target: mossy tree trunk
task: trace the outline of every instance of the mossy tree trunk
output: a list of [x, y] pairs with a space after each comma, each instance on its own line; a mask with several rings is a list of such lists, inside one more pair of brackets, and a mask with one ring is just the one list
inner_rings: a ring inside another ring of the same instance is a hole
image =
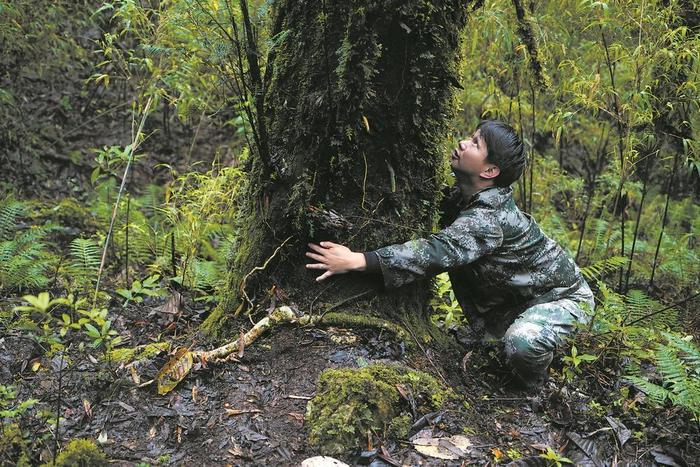
[[[471, 0], [388, 0], [333, 2], [325, 1], [280, 1], [274, 9], [273, 47], [264, 79], [264, 113], [256, 124], [266, 126], [268, 153], [252, 156], [244, 209], [240, 214], [240, 237], [231, 267], [229, 294], [204, 324], [204, 330], [217, 333], [226, 318], [248, 303], [239, 286], [243, 281], [249, 300], [265, 308], [271, 299], [297, 306], [301, 312], [321, 312], [336, 304], [335, 311], [367, 312], [407, 325], [418, 335], [427, 336], [425, 307], [429, 292], [428, 281], [395, 291], [382, 291], [379, 279], [356, 274], [334, 277], [319, 285], [314, 279], [318, 273], [304, 269], [306, 242], [328, 240], [348, 245], [353, 250], [364, 251], [429, 233], [435, 224], [448, 151], [445, 146], [455, 108], [454, 90], [459, 84], [460, 46]], [[263, 271], [259, 269], [272, 257]]]

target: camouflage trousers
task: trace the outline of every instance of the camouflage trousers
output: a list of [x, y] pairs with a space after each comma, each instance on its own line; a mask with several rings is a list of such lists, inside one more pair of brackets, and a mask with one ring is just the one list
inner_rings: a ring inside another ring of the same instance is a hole
[[470, 325], [471, 335], [457, 337], [464, 345], [471, 345], [479, 341], [488, 348], [501, 349], [506, 361], [519, 381], [527, 388], [535, 389], [543, 384], [547, 376], [547, 370], [553, 359], [556, 349], [570, 336], [575, 332], [578, 323], [587, 324], [594, 307], [593, 295], [588, 285], [584, 283], [577, 291], [566, 298], [534, 305], [524, 310], [488, 315], [478, 315], [465, 307], [464, 311]]
[[590, 319], [590, 315], [586, 312], [592, 312], [594, 305], [592, 292], [585, 283], [578, 291], [568, 298], [535, 305], [523, 311], [507, 329], [502, 338], [506, 360], [516, 376], [526, 387], [536, 388], [542, 385], [547, 377], [547, 369], [553, 360], [554, 352], [562, 344], [566, 337], [572, 335], [576, 329], [576, 323], [586, 324]]

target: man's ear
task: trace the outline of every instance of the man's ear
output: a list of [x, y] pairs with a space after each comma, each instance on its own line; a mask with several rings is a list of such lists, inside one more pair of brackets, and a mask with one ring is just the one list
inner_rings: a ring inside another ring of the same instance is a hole
[[496, 177], [500, 174], [500, 169], [498, 166], [492, 165], [480, 173], [480, 177], [487, 179], [492, 179]]

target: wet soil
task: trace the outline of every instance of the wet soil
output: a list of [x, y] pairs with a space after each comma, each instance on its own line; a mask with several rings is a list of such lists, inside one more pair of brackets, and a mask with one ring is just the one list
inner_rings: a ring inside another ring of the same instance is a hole
[[[379, 440], [358, 440], [358, 449], [338, 457], [350, 464], [392, 465], [481, 465], [518, 460], [516, 465], [548, 465], [540, 455], [550, 448], [580, 465], [610, 465], [618, 462], [645, 465], [692, 465], [700, 456], [698, 427], [671, 408], [641, 422], [638, 407], [617, 407], [602, 394], [587, 391], [585, 381], [567, 385], [555, 378], [538, 394], [522, 393], [511, 385], [495, 354], [478, 346], [463, 355], [438, 355], [427, 349], [407, 354], [404, 343], [396, 342], [392, 335], [368, 330], [287, 326], [277, 328], [245, 350], [242, 356], [194, 371], [171, 393], [159, 397], [153, 385], [137, 388], [137, 383], [152, 379], [168, 358], [167, 352], [126, 365], [98, 359], [99, 352], [71, 350], [48, 359], [33, 341], [13, 333], [0, 336], [1, 384], [15, 384], [20, 399], [39, 398], [37, 408], [61, 415], [58, 440], [64, 445], [69, 439], [85, 437], [97, 440], [115, 465], [132, 465], [143, 462], [153, 465], [298, 465], [303, 459], [320, 454], [307, 440], [306, 404], [315, 395], [315, 381], [323, 369], [395, 362], [436, 375], [460, 396], [429, 422], [422, 433], [437, 438], [458, 434], [466, 436], [472, 445], [460, 460], [441, 460], [418, 453], [407, 439], [384, 442], [384, 457], [376, 457]], [[174, 346], [207, 347], [192, 336], [201, 316], [191, 303], [177, 316], [161, 312], [157, 301], [120, 310], [119, 332], [130, 336], [129, 346], [172, 338]], [[50, 461], [55, 444], [55, 427], [39, 421], [39, 417], [25, 417], [24, 428], [31, 433], [33, 461]]]

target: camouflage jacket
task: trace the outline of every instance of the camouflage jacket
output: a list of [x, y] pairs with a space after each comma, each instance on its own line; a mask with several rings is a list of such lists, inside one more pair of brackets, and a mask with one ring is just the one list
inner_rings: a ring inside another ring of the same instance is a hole
[[386, 288], [399, 287], [421, 278], [448, 271], [456, 297], [467, 315], [499, 318], [504, 314], [519, 313], [531, 306], [564, 298], [577, 299], [582, 293], [575, 294], [582, 287], [589, 296], [590, 291], [575, 263], [556, 242], [546, 236], [530, 216], [520, 211], [513, 200], [511, 188], [491, 187], [474, 194], [451, 225], [427, 237], [385, 247], [365, 254], [369, 271], [381, 272]]

